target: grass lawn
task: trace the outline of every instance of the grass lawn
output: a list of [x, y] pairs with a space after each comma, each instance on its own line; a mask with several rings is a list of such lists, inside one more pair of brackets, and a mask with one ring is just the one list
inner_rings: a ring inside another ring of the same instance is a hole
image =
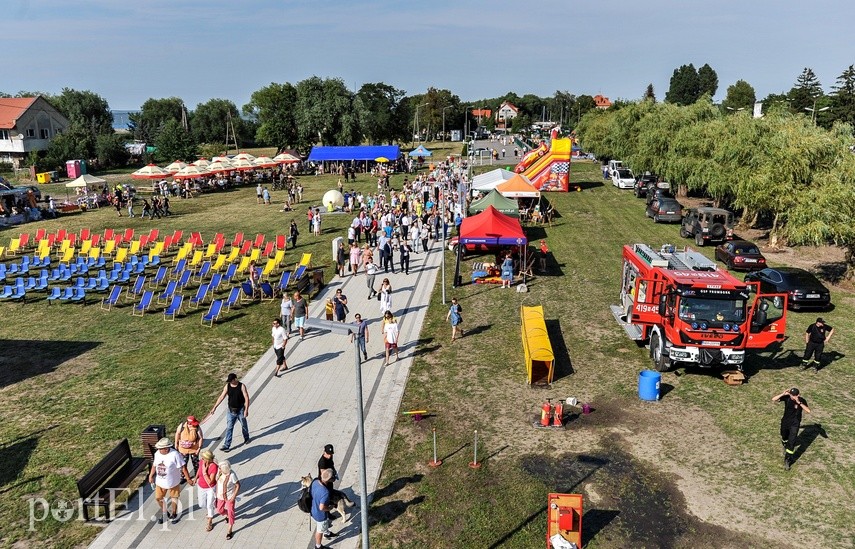
[[[447, 291], [460, 298], [469, 335], [451, 345], [439, 288], [435, 290], [401, 409], [429, 409], [432, 416], [418, 423], [403, 415], [395, 427], [373, 508], [373, 540], [380, 547], [543, 547], [548, 492], [584, 493], [583, 540], [588, 547], [761, 547], [807, 543], [827, 547], [851, 546], [855, 437], [851, 427], [853, 367], [850, 360], [836, 360], [817, 375], [797, 369], [805, 329], [817, 313], [789, 314], [788, 340], [780, 350], [753, 355], [746, 367], [750, 382], [740, 387], [727, 387], [717, 375], [696, 369], [663, 374], [663, 401], [643, 404], [636, 395], [638, 372], [651, 366], [647, 351], [627, 339], [607, 308], [618, 299], [622, 245], [634, 242], [684, 244], [675, 225], [656, 225], [644, 216], [644, 201], [602, 182], [598, 164], [573, 163], [570, 177], [585, 190], [547, 195], [561, 215], [552, 227], [529, 229], [529, 240], [545, 237], [554, 256], [549, 275], [537, 277], [523, 295], [494, 286], [468, 285]], [[560, 370], [552, 389], [529, 388], [525, 380], [519, 323], [519, 305], [543, 304]], [[784, 472], [778, 431], [781, 409], [770, 397], [793, 385], [799, 386], [815, 412], [803, 420], [802, 446], [808, 447], [791, 472]], [[834, 311], [822, 314], [838, 330], [828, 349], [838, 359], [855, 352], [853, 295], [833, 288]], [[531, 427], [544, 400], [571, 397], [593, 404], [594, 413], [574, 419], [564, 431], [544, 431]], [[431, 428], [436, 429], [441, 467], [431, 470]], [[471, 471], [474, 430], [478, 430], [481, 470]], [[493, 260], [483, 256], [464, 263], [462, 274], [466, 282], [472, 261]], [[452, 281], [453, 265], [449, 260], [447, 280]]]
[[[404, 417], [397, 422], [372, 509], [372, 539], [377, 547], [540, 547], [544, 544], [546, 494], [552, 490], [585, 493], [584, 538], [589, 547], [769, 546], [771, 542], [837, 547], [850, 545], [854, 436], [851, 429], [853, 366], [839, 359], [817, 375], [799, 372], [788, 351], [801, 352], [801, 333], [816, 314], [791, 314], [788, 340], [779, 352], [756, 355], [747, 366], [751, 382], [741, 387], [726, 387], [717, 377], [698, 371], [664, 374], [662, 402], [641, 404], [635, 395], [637, 373], [650, 365], [644, 350], [627, 340], [607, 309], [617, 299], [621, 245], [635, 241], [681, 244], [676, 226], [655, 225], [643, 216], [643, 201], [601, 183], [597, 165], [576, 162], [570, 170], [585, 191], [548, 195], [561, 216], [552, 227], [531, 229], [530, 239], [546, 237], [555, 259], [549, 276], [535, 278], [525, 295], [491, 286], [465, 286], [448, 292], [461, 298], [468, 335], [451, 346], [439, 287], [435, 289], [401, 409], [429, 408], [432, 416], [420, 422]], [[0, 545], [81, 546], [96, 537], [98, 528], [46, 519], [29, 531], [27, 497], [75, 500], [75, 481], [121, 439], [128, 436], [135, 454], [140, 452], [139, 434], [148, 424], [165, 423], [171, 429], [189, 413], [201, 414], [213, 402], [228, 371], [246, 372], [269, 344], [269, 318], [278, 313], [278, 302], [255, 304], [232, 311], [213, 330], [199, 326], [198, 311], [169, 324], [157, 313], [132, 319], [128, 305], [107, 313], [92, 305], [50, 305], [39, 299], [22, 304], [0, 302], [0, 390], [6, 403], [0, 415]], [[209, 240], [215, 232], [283, 234], [294, 217], [302, 231], [297, 248], [286, 257], [292, 265], [302, 252], [313, 252], [317, 265], [329, 266], [329, 239], [342, 233], [349, 216], [325, 216], [323, 239], [314, 239], [306, 228], [305, 207], [335, 185], [336, 176], [303, 177], [304, 201], [294, 214], [255, 204], [254, 187], [171, 202], [177, 216], [157, 221], [117, 218], [114, 210], [102, 209], [29, 226], [25, 229], [124, 228], [199, 231]], [[558, 379], [551, 389], [531, 389], [525, 384], [518, 316], [520, 303], [544, 305], [559, 363]], [[782, 470], [777, 428], [781, 410], [769, 397], [791, 385], [799, 386], [815, 412], [802, 425], [822, 425], [805, 430], [806, 451], [789, 474]], [[594, 404], [594, 413], [574, 420], [565, 431], [537, 431], [530, 425], [544, 399], [571, 397]], [[834, 290], [835, 311], [823, 315], [838, 330], [828, 350], [843, 356], [855, 352], [853, 296]], [[437, 427], [441, 468], [429, 469], [431, 427]], [[473, 430], [478, 429], [481, 471], [471, 471]], [[376, 181], [363, 175], [354, 187], [373, 193]], [[15, 228], [0, 231], [0, 243], [21, 232]], [[451, 282], [454, 266], [449, 253], [446, 279]], [[465, 262], [462, 272], [466, 281], [472, 264]]]
[[[49, 305], [42, 294], [23, 303], [0, 303], [0, 392], [5, 403], [0, 412], [0, 524], [0, 546], [43, 543], [53, 547], [74, 547], [91, 541], [100, 530], [77, 521], [62, 523], [51, 519], [40, 522], [30, 532], [28, 498], [41, 497], [52, 502], [58, 499], [73, 501], [78, 497], [75, 482], [123, 438], [129, 438], [134, 455], [141, 455], [140, 433], [147, 425], [163, 423], [171, 430], [190, 413], [203, 416], [218, 394], [228, 371], [246, 372], [269, 345], [269, 319], [279, 314], [278, 301], [247, 305], [226, 313], [224, 321], [211, 329], [199, 325], [203, 308], [173, 322], [162, 321], [163, 304], [143, 318], [130, 316], [130, 304], [105, 312], [90, 298], [89, 305]], [[25, 231], [90, 228], [95, 233], [107, 228], [134, 228], [139, 234], [157, 226], [162, 235], [177, 229], [200, 232], [207, 241], [220, 231], [230, 240], [238, 230], [250, 237], [260, 232], [269, 236], [287, 234], [290, 221], [296, 218], [301, 232], [296, 249], [285, 254], [291, 270], [303, 252], [312, 252], [314, 265], [324, 268], [327, 281], [332, 277], [329, 239], [343, 234], [352, 217], [345, 215], [323, 216], [323, 238], [314, 238], [306, 225], [306, 207], [319, 204], [323, 193], [336, 186], [337, 176], [303, 176], [304, 199], [295, 212], [279, 212], [285, 191], [273, 191], [274, 206], [256, 205], [255, 185], [187, 200], [171, 200], [175, 216], [155, 221], [117, 216], [114, 209], [106, 208], [0, 231], [0, 243]], [[346, 187], [376, 193], [376, 179], [364, 174]], [[185, 299], [196, 293], [196, 283], [185, 290]], [[396, 174], [392, 184], [399, 189], [403, 177]], [[226, 297], [227, 287], [217, 297]]]

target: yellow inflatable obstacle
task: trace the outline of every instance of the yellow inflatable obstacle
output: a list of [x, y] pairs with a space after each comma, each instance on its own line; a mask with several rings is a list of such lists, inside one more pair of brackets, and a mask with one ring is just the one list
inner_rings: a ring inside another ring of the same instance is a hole
[[544, 320], [543, 306], [521, 306], [521, 332], [528, 380], [528, 384], [551, 384], [553, 380], [554, 368], [554, 356]]

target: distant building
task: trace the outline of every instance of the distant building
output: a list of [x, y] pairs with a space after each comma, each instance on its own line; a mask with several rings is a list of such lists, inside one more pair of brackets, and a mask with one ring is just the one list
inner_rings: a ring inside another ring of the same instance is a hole
[[480, 124], [482, 118], [490, 118], [492, 115], [492, 110], [488, 109], [472, 109], [471, 113], [473, 117], [477, 118]]
[[0, 98], [0, 162], [10, 164], [18, 168], [31, 151], [41, 151], [47, 149], [52, 138], [66, 130], [70, 122], [46, 100], [42, 96], [23, 98]]
[[505, 101], [500, 106], [496, 113], [496, 129], [508, 129], [511, 125], [512, 120], [518, 116], [519, 112], [519, 108], [507, 101]]
[[595, 101], [596, 108], [601, 109], [606, 109], [613, 105], [609, 98], [601, 95], [597, 95], [593, 97], [594, 103]]

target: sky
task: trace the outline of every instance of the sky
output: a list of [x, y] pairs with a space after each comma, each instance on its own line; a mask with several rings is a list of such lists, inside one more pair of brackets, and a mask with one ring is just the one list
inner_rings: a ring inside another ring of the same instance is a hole
[[855, 17], [855, 1], [817, 0], [810, 2], [755, 0], [622, 0], [591, 2], [564, 0], [511, 1], [507, 0], [351, 1], [241, 0], [2, 0], [4, 70], [0, 79], [0, 91], [13, 94], [21, 90], [59, 93], [63, 87], [96, 92], [115, 110], [135, 110], [149, 98], [181, 97], [190, 109], [213, 98], [229, 99], [241, 108], [253, 92], [273, 82], [294, 84], [308, 77], [341, 78], [353, 92], [367, 82], [384, 82], [411, 94], [423, 93], [430, 87], [450, 90], [465, 102], [509, 93], [551, 96], [557, 90], [622, 99], [639, 99], [651, 82], [658, 100], [664, 99], [673, 70], [683, 64], [710, 64], [720, 79], [715, 101], [724, 99], [727, 87], [742, 78], [755, 88], [758, 99], [790, 89], [803, 68], [811, 66], [828, 94], [837, 77], [855, 61], [855, 39], [851, 25]]

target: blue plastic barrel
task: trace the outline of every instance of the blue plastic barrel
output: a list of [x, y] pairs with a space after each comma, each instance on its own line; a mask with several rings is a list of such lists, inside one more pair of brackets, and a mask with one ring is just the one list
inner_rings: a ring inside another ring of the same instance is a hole
[[639, 373], [638, 393], [641, 400], [650, 401], [657, 401], [660, 396], [660, 387], [661, 375], [659, 372], [651, 370], [644, 370]]

